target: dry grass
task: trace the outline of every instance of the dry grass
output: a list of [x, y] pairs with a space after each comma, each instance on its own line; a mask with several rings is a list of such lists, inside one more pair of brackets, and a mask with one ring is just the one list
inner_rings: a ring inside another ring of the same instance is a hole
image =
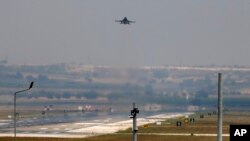
[[[205, 115], [205, 118], [200, 119], [200, 114], [196, 114], [191, 117], [195, 118], [195, 123], [191, 124], [185, 124], [184, 119], [185, 118], [174, 119], [170, 119], [163, 122], [162, 121], [162, 125], [149, 124], [148, 127], [149, 128], [139, 127], [139, 132], [142, 133], [185, 133], [204, 134], [216, 134], [217, 132], [217, 115], [213, 115], [209, 116], [210, 115]], [[229, 112], [231, 113], [226, 113], [224, 114], [223, 123], [223, 133], [229, 133], [229, 128], [230, 124], [250, 124], [249, 117], [250, 117], [250, 113], [246, 112], [241, 113], [237, 112]], [[176, 121], [182, 121], [182, 125], [181, 127], [177, 127], [176, 125]], [[130, 133], [132, 129], [128, 129], [124, 131], [119, 132], [122, 133]]]
[[[99, 136], [87, 138], [77, 139], [56, 138], [18, 138], [18, 140], [16, 141], [130, 141], [131, 139], [131, 135], [102, 135], [104, 136]], [[177, 141], [215, 141], [218, 139], [215, 137], [206, 137], [188, 136], [165, 136], [147, 135], [138, 135], [138, 141]], [[0, 138], [1, 141], [8, 141], [13, 140], [10, 138]], [[224, 136], [223, 141], [229, 141], [229, 137], [225, 137]]]

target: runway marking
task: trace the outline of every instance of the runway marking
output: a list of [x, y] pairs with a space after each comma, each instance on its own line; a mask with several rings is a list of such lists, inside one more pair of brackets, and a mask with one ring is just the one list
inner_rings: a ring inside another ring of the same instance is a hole
[[0, 126], [4, 125], [8, 125], [8, 123], [0, 123]]
[[59, 128], [53, 128], [53, 130], [59, 130]]
[[37, 132], [37, 134], [45, 134], [47, 132], [39, 131], [41, 132]]
[[40, 130], [47, 130], [49, 128], [40, 128]]
[[80, 125], [93, 125], [102, 124], [104, 123], [99, 123], [95, 122], [93, 123], [89, 122], [91, 123], [75, 123], [73, 124]]
[[63, 130], [72, 130], [72, 128], [66, 128]]
[[0, 122], [8, 122], [13, 120], [0, 120]]

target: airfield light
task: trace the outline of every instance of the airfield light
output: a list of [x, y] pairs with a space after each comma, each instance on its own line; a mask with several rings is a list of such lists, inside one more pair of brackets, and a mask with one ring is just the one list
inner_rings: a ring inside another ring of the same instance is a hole
[[30, 84], [29, 88], [27, 89], [21, 90], [14, 93], [14, 141], [16, 141], [16, 113], [17, 115], [16, 110], [16, 94], [19, 93], [24, 92], [30, 90], [33, 86], [34, 82], [32, 81]]
[[33, 87], [34, 82], [32, 81], [30, 84], [29, 90], [30, 89]]

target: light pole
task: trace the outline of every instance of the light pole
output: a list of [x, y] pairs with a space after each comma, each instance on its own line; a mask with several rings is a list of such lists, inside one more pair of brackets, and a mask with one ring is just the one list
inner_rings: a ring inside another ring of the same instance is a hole
[[133, 103], [133, 110], [132, 108], [130, 118], [133, 118], [133, 122], [132, 133], [133, 131], [132, 141], [137, 141], [137, 130], [138, 132], [137, 123], [137, 119], [136, 115], [139, 114], [139, 109], [137, 108], [136, 107], [135, 103]]
[[14, 141], [16, 141], [16, 94], [19, 93], [30, 90], [33, 86], [34, 82], [32, 81], [30, 84], [30, 85], [28, 89], [23, 89], [25, 90], [18, 91], [14, 93]]

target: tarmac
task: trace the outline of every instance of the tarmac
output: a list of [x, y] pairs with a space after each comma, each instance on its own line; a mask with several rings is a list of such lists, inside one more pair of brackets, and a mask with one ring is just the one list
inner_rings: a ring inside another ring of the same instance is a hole
[[[99, 135], [108, 134], [113, 134], [121, 130], [125, 130], [132, 127], [132, 119], [117, 121], [115, 121], [111, 118], [105, 118], [107, 119], [92, 120], [84, 122], [61, 123], [45, 125], [38, 125], [32, 126], [23, 127], [25, 126], [19, 127], [17, 129], [17, 137], [52, 137], [59, 138], [57, 137], [64, 138], [81, 138]], [[162, 114], [151, 116], [140, 118], [137, 119], [137, 126], [141, 126], [146, 124], [160, 122], [158, 121], [163, 121], [169, 118], [173, 118], [182, 116], [186, 116], [191, 114], [193, 113], [169, 113], [167, 114]], [[13, 136], [13, 128], [7, 128], [5, 129], [1, 129], [0, 132], [0, 137], [9, 137]]]

